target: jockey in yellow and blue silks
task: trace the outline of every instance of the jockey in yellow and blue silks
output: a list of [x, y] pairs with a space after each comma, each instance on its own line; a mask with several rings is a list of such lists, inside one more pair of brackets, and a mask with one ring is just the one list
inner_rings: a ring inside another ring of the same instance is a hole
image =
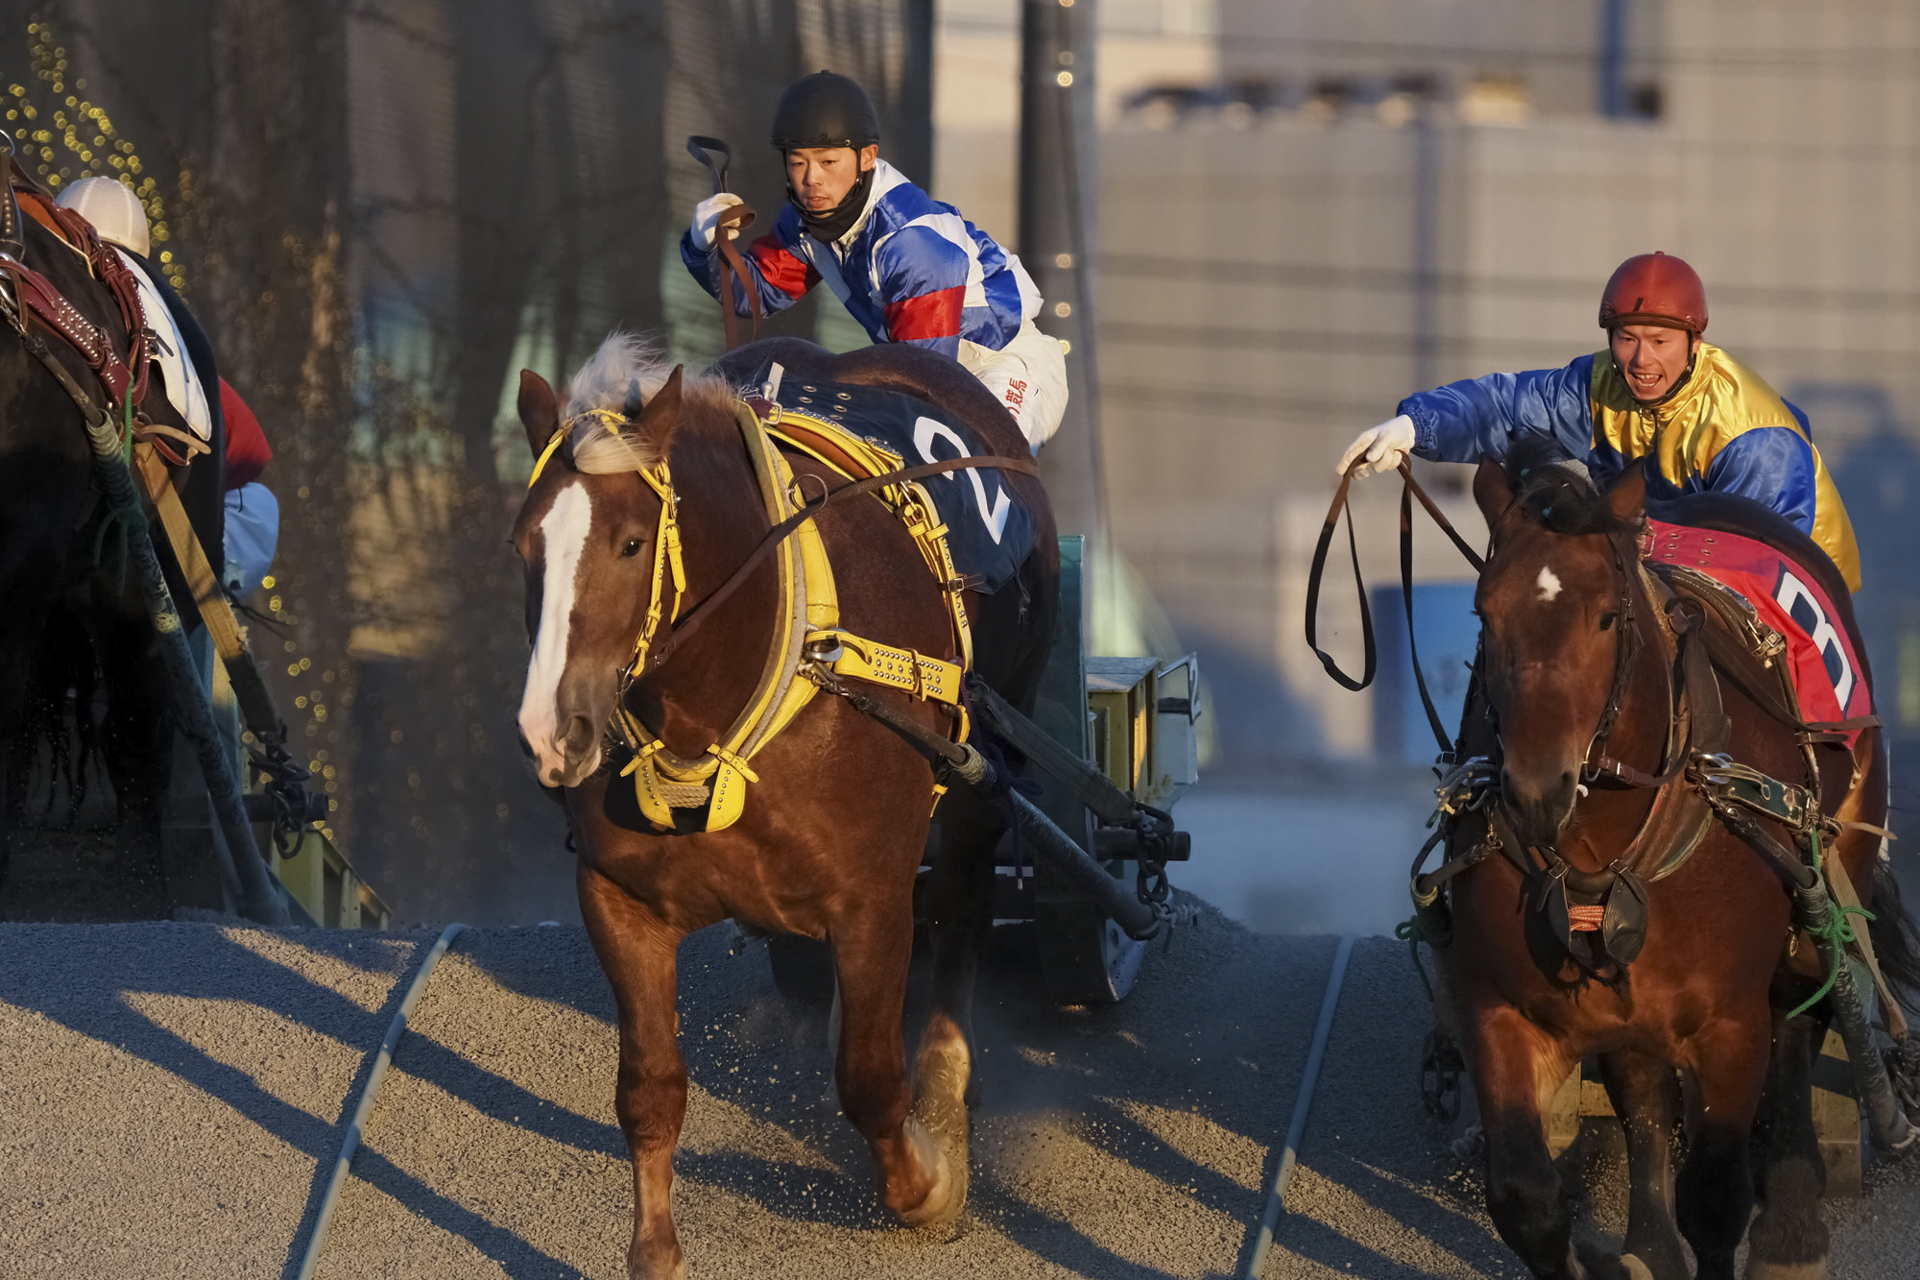
[[1363, 434], [1345, 451], [1340, 470], [1359, 460], [1358, 477], [1395, 468], [1407, 452], [1435, 461], [1474, 462], [1485, 456], [1503, 458], [1511, 441], [1523, 433], [1551, 436], [1588, 465], [1597, 483], [1604, 484], [1630, 461], [1651, 457], [1649, 496], [1663, 499], [1700, 491], [1737, 493], [1767, 505], [1805, 532], [1834, 560], [1852, 591], [1860, 587], [1859, 557], [1850, 520], [1816, 446], [1805, 415], [1753, 372], [1701, 337], [1708, 321], [1704, 290], [1696, 273], [1681, 259], [1655, 252], [1630, 258], [1611, 277], [1601, 303], [1600, 324], [1609, 334], [1609, 347], [1557, 369], [1493, 374], [1410, 396], [1399, 404], [1397, 417]]

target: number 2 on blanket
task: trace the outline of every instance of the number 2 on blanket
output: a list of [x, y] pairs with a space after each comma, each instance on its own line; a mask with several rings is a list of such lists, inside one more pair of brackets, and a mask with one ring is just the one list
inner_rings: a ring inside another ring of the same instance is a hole
[[[1000, 543], [1011, 507], [1009, 496], [1003, 487], [996, 484], [994, 499], [990, 507], [985, 483], [980, 469], [967, 469], [964, 474], [971, 482], [977, 507], [984, 525], [995, 544]], [[930, 463], [944, 460], [935, 456], [933, 444], [937, 437], [950, 442], [956, 451], [954, 457], [972, 456], [961, 438], [947, 425], [922, 415], [916, 421], [914, 431], [915, 446], [924, 460]], [[961, 473], [949, 473], [945, 476], [949, 481], [958, 480]]]

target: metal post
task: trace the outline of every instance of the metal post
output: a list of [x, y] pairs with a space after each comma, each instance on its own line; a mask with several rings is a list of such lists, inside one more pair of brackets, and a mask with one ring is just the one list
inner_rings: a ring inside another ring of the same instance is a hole
[[1613, 119], [1628, 116], [1626, 81], [1627, 39], [1627, 0], [1601, 0], [1601, 27], [1597, 62], [1598, 106], [1600, 114]]
[[1058, 433], [1040, 453], [1040, 465], [1062, 531], [1087, 535], [1090, 564], [1103, 563], [1108, 548], [1093, 319], [1094, 219], [1098, 178], [1094, 85], [1097, 27], [1096, 0], [1023, 0], [1018, 252], [1045, 299], [1037, 324], [1065, 345], [1071, 398]]
[[1440, 220], [1441, 190], [1441, 138], [1431, 96], [1423, 92], [1415, 105], [1410, 134], [1414, 155], [1412, 215], [1413, 311], [1413, 387], [1423, 391], [1438, 385]]

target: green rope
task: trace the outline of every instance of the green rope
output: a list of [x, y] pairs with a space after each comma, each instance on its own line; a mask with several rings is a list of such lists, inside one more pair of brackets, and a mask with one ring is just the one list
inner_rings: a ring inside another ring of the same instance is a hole
[[131, 390], [129, 385], [128, 392], [123, 398], [123, 424], [121, 457], [122, 463], [130, 469], [132, 465], [133, 445], [132, 427], [133, 409]]
[[1418, 947], [1421, 942], [1431, 943], [1422, 929], [1416, 915], [1398, 924], [1395, 929], [1395, 937], [1408, 942], [1411, 959], [1430, 1003], [1435, 999], [1433, 989], [1420, 957]]
[[1848, 962], [1843, 951], [1845, 944], [1856, 941], [1858, 936], [1850, 922], [1849, 916], [1859, 915], [1871, 922], [1877, 918], [1872, 912], [1862, 907], [1847, 906], [1836, 903], [1826, 923], [1820, 926], [1804, 926], [1805, 932], [1817, 939], [1835, 944], [1836, 960], [1819, 989], [1815, 993], [1786, 1015], [1788, 1020], [1798, 1017], [1825, 998], [1836, 983], [1840, 965]]

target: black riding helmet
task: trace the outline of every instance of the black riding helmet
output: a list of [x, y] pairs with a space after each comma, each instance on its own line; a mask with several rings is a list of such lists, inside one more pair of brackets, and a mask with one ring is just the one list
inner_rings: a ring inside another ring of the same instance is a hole
[[[771, 143], [783, 153], [802, 148], [849, 148], [856, 152], [880, 141], [878, 114], [870, 98], [854, 79], [823, 70], [798, 79], [785, 90], [776, 106], [771, 134]], [[794, 195], [789, 183], [788, 195], [809, 233], [822, 241], [835, 242], [852, 228], [866, 208], [874, 171], [860, 172], [854, 185], [840, 204], [831, 210], [816, 212], [807, 209]]]
[[880, 142], [879, 118], [873, 102], [857, 82], [849, 78], [823, 69], [793, 82], [782, 94], [775, 110], [771, 133], [772, 145], [783, 152], [801, 148], [846, 147], [857, 150]]

